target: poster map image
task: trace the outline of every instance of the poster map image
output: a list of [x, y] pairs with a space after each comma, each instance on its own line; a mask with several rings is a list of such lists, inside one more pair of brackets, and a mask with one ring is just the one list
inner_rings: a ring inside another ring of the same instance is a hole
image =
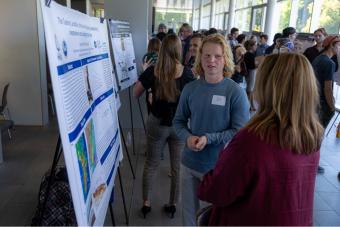
[[89, 169], [87, 152], [85, 138], [83, 133], [82, 136], [81, 136], [76, 144], [76, 151], [78, 159], [79, 171], [80, 171], [82, 187], [83, 191], [84, 201], [86, 201], [90, 186], [90, 178]]
[[93, 120], [91, 119], [89, 123], [87, 125], [85, 129], [85, 134], [87, 143], [89, 162], [89, 166], [92, 174], [97, 164], [98, 159], [96, 151], [95, 137]]

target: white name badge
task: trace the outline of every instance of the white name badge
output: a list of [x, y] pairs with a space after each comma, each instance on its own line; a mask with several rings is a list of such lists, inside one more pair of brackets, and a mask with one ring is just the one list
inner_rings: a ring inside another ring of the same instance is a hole
[[212, 102], [213, 105], [225, 106], [226, 101], [226, 97], [224, 96], [217, 95], [213, 95]]

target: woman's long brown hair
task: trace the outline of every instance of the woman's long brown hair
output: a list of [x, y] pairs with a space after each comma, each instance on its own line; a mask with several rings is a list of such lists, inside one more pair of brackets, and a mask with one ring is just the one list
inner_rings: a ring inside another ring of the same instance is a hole
[[156, 98], [164, 100], [171, 102], [175, 102], [178, 98], [179, 92], [176, 86], [176, 74], [178, 73], [177, 69], [177, 65], [181, 62], [181, 54], [182, 48], [180, 39], [174, 34], [170, 34], [163, 39], [159, 54], [159, 56], [155, 66], [154, 72], [156, 79]]
[[246, 127], [268, 143], [275, 141], [282, 148], [293, 150], [294, 153], [303, 154], [309, 154], [320, 149], [323, 133], [323, 129], [319, 121], [317, 113], [317, 108], [319, 101], [317, 82], [312, 68], [309, 62], [303, 55], [290, 53], [283, 53], [279, 55], [275, 54], [267, 56], [259, 67], [255, 84], [255, 97], [259, 105], [258, 111], [247, 125]]

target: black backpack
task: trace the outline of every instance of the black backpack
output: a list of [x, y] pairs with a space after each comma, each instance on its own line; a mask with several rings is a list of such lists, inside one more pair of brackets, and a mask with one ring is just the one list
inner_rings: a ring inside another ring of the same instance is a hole
[[[45, 211], [43, 212], [43, 205], [45, 200], [48, 182], [50, 175], [50, 170], [43, 176], [39, 191], [38, 203], [34, 217], [33, 217], [31, 225], [34, 226], [73, 226], [77, 225], [77, 223], [72, 201], [72, 198], [67, 175], [66, 169], [64, 166], [56, 167], [54, 177], [51, 183], [50, 189], [45, 207]], [[41, 215], [43, 214], [43, 218]]]

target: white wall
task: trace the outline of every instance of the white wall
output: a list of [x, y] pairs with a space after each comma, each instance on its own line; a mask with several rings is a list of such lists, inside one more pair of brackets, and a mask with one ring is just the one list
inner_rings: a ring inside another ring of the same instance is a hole
[[41, 70], [46, 66], [40, 65], [45, 63], [44, 55], [40, 60], [40, 51], [45, 52], [38, 47], [43, 47], [39, 41], [37, 10], [37, 4], [36, 0], [12, 0], [10, 1], [1, 1], [0, 16], [0, 84], [0, 93], [2, 94], [3, 87], [6, 83], [10, 83], [8, 94], [8, 103], [12, 118], [17, 125], [42, 125], [48, 123], [47, 115], [46, 72]]
[[[153, 1], [147, 0], [105, 0], [104, 3], [105, 14], [105, 18], [127, 21], [130, 22], [137, 65], [138, 72], [140, 73], [141, 66], [142, 60], [143, 55], [146, 53], [148, 40], [148, 31], [151, 27], [151, 24], [149, 24], [149, 17], [152, 16], [148, 14], [151, 12], [149, 7], [153, 7], [149, 4]], [[129, 128], [131, 123], [129, 106], [128, 89], [120, 93], [121, 100], [122, 106], [119, 112], [119, 117], [122, 123], [122, 128]], [[142, 124], [141, 117], [136, 99], [132, 97], [132, 104], [134, 124], [135, 128], [142, 128]], [[141, 105], [143, 109], [144, 117], [146, 116], [145, 106], [146, 106], [144, 96], [140, 98]], [[131, 94], [132, 96], [132, 89]]]

